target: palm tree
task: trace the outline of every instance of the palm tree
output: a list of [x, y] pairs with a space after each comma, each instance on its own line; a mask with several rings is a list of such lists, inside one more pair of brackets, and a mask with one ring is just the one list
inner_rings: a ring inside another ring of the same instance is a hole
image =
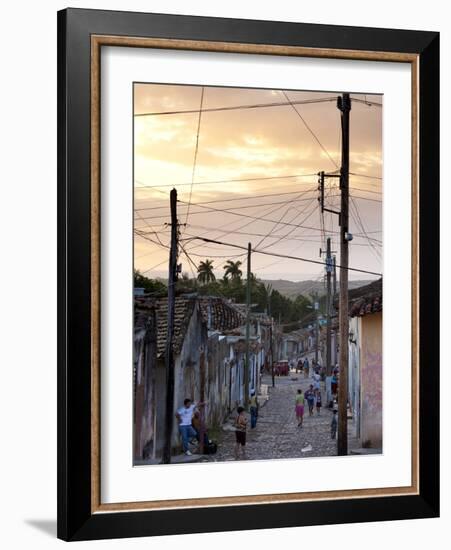
[[198, 274], [197, 279], [200, 283], [205, 284], [216, 280], [215, 276], [213, 272], [213, 261], [208, 259], [200, 262], [197, 268]]
[[225, 270], [224, 277], [227, 281], [229, 275], [232, 280], [236, 281], [241, 279], [242, 273], [243, 272], [239, 269], [243, 262], [239, 261], [234, 262], [230, 260], [228, 260], [223, 268]]

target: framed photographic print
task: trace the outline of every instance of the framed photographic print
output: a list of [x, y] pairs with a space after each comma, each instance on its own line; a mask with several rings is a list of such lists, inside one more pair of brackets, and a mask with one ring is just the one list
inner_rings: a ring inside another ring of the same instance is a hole
[[64, 541], [430, 517], [439, 514], [438, 235], [439, 35], [431, 32], [70, 9], [58, 13], [59, 355], [58, 386], [58, 535]]

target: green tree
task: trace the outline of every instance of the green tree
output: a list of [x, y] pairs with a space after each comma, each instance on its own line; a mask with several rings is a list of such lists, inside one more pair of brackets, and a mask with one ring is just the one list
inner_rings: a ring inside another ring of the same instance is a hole
[[240, 280], [242, 276], [242, 272], [240, 268], [242, 264], [241, 260], [235, 262], [231, 260], [227, 260], [226, 264], [223, 267], [224, 271], [224, 279], [228, 281], [229, 277], [232, 281]]
[[197, 280], [202, 284], [206, 284], [216, 280], [215, 276], [213, 272], [213, 261], [208, 259], [200, 262], [197, 268], [198, 273]]
[[294, 301], [294, 311], [293, 312], [296, 318], [299, 319], [308, 315], [311, 311], [312, 302], [306, 296], [302, 295], [298, 295]]
[[176, 286], [177, 291], [184, 292], [193, 292], [197, 291], [198, 287], [198, 283], [197, 279], [188, 277], [190, 276], [186, 272], [182, 274], [181, 278], [177, 281]]
[[139, 270], [135, 269], [134, 272], [134, 287], [139, 288], [144, 288], [145, 292], [164, 296], [167, 292], [167, 288], [165, 284], [158, 280], [149, 278], [143, 275]]

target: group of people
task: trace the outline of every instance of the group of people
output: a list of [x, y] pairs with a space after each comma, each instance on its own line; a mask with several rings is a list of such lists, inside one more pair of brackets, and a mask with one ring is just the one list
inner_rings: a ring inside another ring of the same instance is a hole
[[321, 376], [319, 372], [319, 368], [318, 364], [312, 377], [313, 382], [305, 392], [298, 388], [295, 400], [295, 407], [296, 419], [299, 427], [303, 426], [305, 404], [307, 401], [309, 416], [313, 416], [315, 407], [316, 405], [317, 415], [321, 414], [322, 401], [321, 390], [320, 386]]
[[304, 374], [304, 379], [308, 378], [310, 374], [310, 368], [313, 370], [314, 374], [318, 374], [320, 377], [320, 379], [324, 379], [324, 373], [325, 375], [324, 369], [321, 365], [319, 361], [317, 361], [313, 358], [310, 363], [308, 357], [303, 358], [305, 359], [300, 358], [297, 362], [295, 368], [296, 373], [300, 372]]
[[310, 387], [303, 393], [302, 389], [298, 389], [295, 400], [295, 406], [296, 418], [298, 423], [298, 427], [302, 427], [303, 425], [305, 402], [307, 402], [309, 412], [309, 416], [313, 416], [315, 407], [316, 405], [317, 415], [320, 415], [322, 404], [322, 398], [320, 390], [318, 389], [315, 390], [313, 384], [310, 384]]
[[[205, 406], [205, 402], [194, 403], [190, 398], [186, 398], [182, 407], [177, 410], [175, 415], [178, 422], [179, 431], [182, 442], [183, 453], [188, 456], [192, 455], [188, 445], [194, 441], [200, 442], [203, 437], [204, 445], [209, 443], [208, 435], [203, 422], [200, 408]], [[244, 407], [238, 406], [234, 424], [236, 440], [235, 453], [235, 458], [238, 459], [240, 455], [246, 459], [245, 451], [247, 427], [248, 419], [245, 413]], [[255, 428], [257, 423], [259, 404], [255, 391], [252, 389], [249, 401], [250, 425], [251, 429]]]
[[304, 360], [300, 359], [297, 362], [295, 370], [296, 370], [296, 373], [300, 372], [304, 372], [304, 378], [308, 378], [309, 373], [310, 365], [308, 358], [306, 357]]

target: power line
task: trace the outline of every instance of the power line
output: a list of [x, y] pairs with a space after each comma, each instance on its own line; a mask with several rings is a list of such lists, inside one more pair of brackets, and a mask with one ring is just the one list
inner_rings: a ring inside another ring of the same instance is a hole
[[[256, 247], [260, 246], [266, 239], [270, 237], [273, 231], [275, 231], [278, 226], [282, 221], [285, 216], [293, 206], [292, 204], [279, 219], [278, 221], [264, 237], [257, 243]], [[309, 201], [305, 208], [301, 212], [295, 207], [297, 212], [295, 216], [290, 219], [290, 222], [294, 221], [294, 220], [299, 214], [302, 215], [308, 207], [312, 204], [310, 203], [316, 199], [310, 198], [308, 199], [302, 199], [305, 200], [309, 200]], [[298, 199], [294, 199], [292, 202], [296, 201]], [[275, 244], [277, 243], [272, 243], [271, 246]], [[294, 231], [294, 227], [291, 231]]]
[[[273, 234], [268, 238], [275, 239], [279, 238], [282, 240], [292, 241], [296, 241], [315, 244], [322, 244], [323, 240], [317, 240], [315, 235], [307, 236], [303, 237], [299, 236], [295, 236], [287, 237], [284, 235], [279, 235]], [[229, 234], [233, 234], [250, 236], [265, 237], [266, 235], [262, 233], [245, 232], [235, 231], [230, 231]], [[353, 243], [353, 246], [371, 246], [370, 244], [358, 243]], [[205, 226], [199, 226], [189, 226], [191, 227], [201, 229], [210, 229]], [[353, 234], [354, 238], [365, 238], [363, 235], [357, 234]], [[186, 232], [184, 234], [195, 238], [196, 235]], [[266, 249], [278, 243], [273, 243], [264, 248]]]
[[368, 241], [370, 242], [371, 241], [382, 244], [380, 240], [368, 237], [367, 232], [360, 215], [357, 204], [355, 202], [351, 196], [351, 202], [354, 208], [360, 227], [362, 230], [363, 234]]
[[[260, 233], [241, 231], [237, 231], [243, 227], [239, 227], [234, 230], [228, 231], [232, 234], [243, 235], [256, 236], [261, 237], [266, 235], [264, 233]], [[209, 231], [213, 231], [218, 228], [194, 224], [188, 224], [189, 227], [196, 229], [200, 229]], [[319, 235], [311, 234], [313, 235], [306, 234], [296, 235], [291, 239], [300, 238], [299, 240], [304, 240], [308, 238], [315, 238]], [[381, 233], [381, 230], [375, 230], [373, 231], [367, 231], [367, 234]], [[363, 237], [363, 233], [353, 233], [354, 237]], [[283, 235], [272, 235], [271, 238], [277, 238]]]
[[[265, 250], [277, 244], [281, 241], [286, 239], [287, 238], [295, 231], [296, 227], [294, 227], [291, 229], [284, 235], [279, 238], [274, 242], [266, 246], [263, 250]], [[297, 226], [300, 227], [304, 224], [315, 211], [316, 209], [316, 205], [314, 205], [314, 207], [310, 212]], [[302, 211], [297, 213], [295, 217], [304, 214], [307, 209], [311, 206], [310, 202]], [[296, 218], [293, 218], [289, 221], [292, 221]], [[256, 245], [258, 246], [260, 245], [262, 241], [261, 242]], [[316, 199], [312, 199], [313, 202]]]
[[364, 197], [356, 195], [350, 194], [353, 198], [358, 199], [369, 201], [371, 202], [382, 203], [382, 200], [378, 199], [374, 199], [369, 197]]
[[138, 211], [138, 215], [142, 222], [143, 221], [148, 226], [155, 235], [160, 244], [163, 246], [163, 244], [160, 239], [158, 234], [154, 229], [151, 224], [148, 223], [147, 220], [142, 217]]
[[155, 265], [148, 269], [141, 272], [141, 274], [143, 274], [147, 273], [164, 264], [167, 263], [168, 260], [166, 259], [161, 262]]
[[202, 254], [195, 253], [190, 250], [190, 254], [197, 257], [209, 259], [210, 258], [226, 258], [228, 259], [242, 257], [246, 255], [244, 253], [231, 255], [230, 254], [226, 255]]
[[305, 126], [310, 133], [330, 160], [335, 166], [337, 169], [339, 168], [337, 164], [333, 158], [331, 156], [327, 150], [320, 141], [319, 139], [313, 131], [309, 126], [301, 114], [296, 108], [294, 104], [290, 99], [285, 91], [281, 91], [295, 112], [302, 121]]
[[375, 106], [378, 107], [382, 108], [383, 104], [378, 102], [367, 101], [366, 99], [364, 100], [358, 99], [354, 97], [352, 97], [352, 101], [355, 102], [367, 105], [369, 107]]
[[[218, 232], [224, 237], [230, 234], [232, 230], [230, 228], [230, 223], [226, 223], [213, 230], [216, 232]], [[256, 222], [252, 219], [249, 221], [241, 224], [234, 228], [235, 230], [242, 229]], [[271, 207], [270, 209], [266, 209], [262, 214], [263, 215], [273, 213], [282, 208], [282, 206], [278, 206], [275, 208]], [[198, 245], [192, 248], [198, 248], [202, 245]], [[221, 230], [225, 227], [227, 227], [226, 231]], [[210, 233], [210, 229], [206, 234], [208, 235]], [[288, 204], [289, 200], [284, 204]], [[230, 222], [233, 223], [235, 222]]]
[[[262, 250], [252, 249], [252, 252], [255, 253], [271, 256], [307, 262], [325, 266], [327, 264], [322, 261], [309, 259], [300, 257], [281, 254], [273, 252], [269, 252]], [[226, 243], [212, 239], [210, 239], [203, 237], [193, 237], [188, 240], [201, 240], [208, 243], [214, 243], [235, 248], [238, 248], [247, 251], [247, 248], [243, 246], [231, 243]], [[346, 267], [347, 270], [352, 271], [375, 275], [380, 277], [383, 275], [380, 273], [374, 272], [357, 268]], [[343, 267], [337, 264], [336, 268], [337, 267]], [[185, 241], [188, 239], [184, 239]]]
[[200, 128], [203, 102], [204, 94], [204, 87], [202, 86], [201, 90], [200, 107], [198, 120], [196, 140], [194, 157], [192, 171], [190, 191], [188, 206], [186, 214], [185, 223], [186, 224], [188, 220], [192, 195], [192, 191], [194, 182], [197, 159], [199, 140]]
[[381, 195], [382, 193], [382, 191], [376, 191], [368, 189], [359, 188], [355, 187], [351, 187], [352, 190], [357, 191], [365, 192], [366, 193], [377, 194]]
[[349, 175], [361, 177], [371, 179], [382, 180], [383, 178], [381, 177], [370, 175], [355, 173], [350, 172]]
[[375, 257], [378, 261], [381, 261], [381, 255], [379, 250], [378, 250], [373, 242], [368, 239], [370, 238], [366, 235], [366, 231], [360, 216], [357, 205], [355, 204], [354, 200], [351, 196], [350, 206], [354, 209], [356, 217], [353, 216], [355, 221], [357, 225], [359, 225], [366, 237], [368, 242], [371, 246], [370, 247]]
[[193, 279], [196, 279], [194, 268], [197, 272], [197, 267], [186, 251], [183, 245], [180, 242], [180, 246], [189, 263], [190, 267], [193, 277]]
[[[213, 112], [217, 112], [252, 109], [262, 108], [283, 107], [287, 105], [285, 102], [273, 102], [269, 103], [264, 103], [233, 106], [227, 106], [206, 109], [202, 109], [204, 113]], [[133, 114], [136, 117], [161, 116], [181, 114], [195, 114], [199, 112], [198, 108], [189, 110], [167, 111], [138, 113]], [[312, 100], [303, 100], [293, 101], [294, 104], [312, 104], [336, 101], [337, 96]]]
[[[248, 219], [254, 220], [274, 223], [278, 221], [266, 218], [253, 216], [246, 214], [228, 211], [229, 214], [241, 217], [250, 218]], [[320, 231], [322, 230], [316, 227], [295, 224], [288, 222], [280, 222], [281, 225], [296, 227], [300, 227], [314, 231]], [[222, 210], [218, 209], [210, 208], [210, 211], [225, 212]], [[330, 230], [329, 233], [339, 234], [339, 232]], [[182, 200], [178, 202], [183, 202]]]
[[[308, 177], [314, 177], [318, 175], [315, 173], [309, 173], [307, 174], [300, 174], [286, 175], [276, 176], [256, 177], [246, 178], [228, 179], [222, 180], [200, 181], [194, 183], [194, 185], [209, 185], [229, 183], [255, 182], [262, 181], [280, 179], [290, 179]], [[141, 186], [136, 189], [147, 189], [145, 188], [155, 189], [165, 187], [169, 187], [192, 186], [191, 182], [187, 182], [183, 183], [175, 184], [147, 185], [135, 179], [135, 182]]]
[[[218, 203], [235, 201], [255, 199], [260, 198], [277, 197], [296, 194], [301, 195], [310, 192], [316, 191], [316, 187], [311, 189], [308, 189], [301, 192], [297, 191], [292, 191], [288, 192], [267, 194], [242, 196], [238, 197], [208, 201], [193, 203], [191, 204], [198, 205], [202, 205]], [[161, 206], [149, 207], [134, 209], [135, 212], [138, 212], [146, 210], [154, 210], [163, 208], [167, 208], [167, 204]]]
[[[230, 211], [228, 211], [229, 214], [241, 217], [244, 217], [249, 218], [255, 220], [268, 222], [277, 223], [277, 220], [248, 215], [249, 214], [238, 213]], [[288, 222], [280, 222], [281, 225], [285, 225], [295, 227], [302, 227], [297, 224], [295, 224]], [[318, 232], [318, 228], [311, 227], [307, 226], [301, 226], [306, 229], [310, 229]], [[220, 209], [210, 208], [209, 210], [223, 213], [225, 211]], [[182, 202], [184, 201], [180, 201], [178, 202]]]
[[146, 240], [164, 248], [169, 249], [169, 246], [164, 244], [160, 241], [157, 241], [152, 239], [145, 234], [143, 234], [137, 229], [135, 229], [134, 232], [140, 237]]
[[[231, 208], [217, 209], [217, 208], [202, 206], [202, 203], [191, 203], [192, 205], [200, 207], [206, 209], [203, 210], [191, 212], [191, 215], [202, 214], [209, 212], [219, 212], [232, 214], [236, 214], [233, 210], [239, 210], [251, 208], [259, 208], [269, 206], [277, 205], [281, 204], [284, 205], [288, 203], [309, 201], [316, 200], [309, 196], [308, 198], [290, 199], [290, 201], [281, 201], [270, 203], [255, 204], [238, 206]], [[140, 217], [142, 221], [150, 219], [158, 219], [167, 218], [167, 214], [162, 214], [156, 216]], [[274, 222], [283, 224], [284, 222]], [[177, 202], [183, 202], [182, 200]], [[189, 202], [184, 204], [190, 204]]]

